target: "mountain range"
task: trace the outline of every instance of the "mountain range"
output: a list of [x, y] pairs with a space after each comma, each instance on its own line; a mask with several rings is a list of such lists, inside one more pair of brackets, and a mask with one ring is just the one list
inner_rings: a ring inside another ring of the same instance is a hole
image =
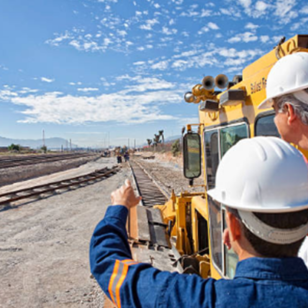
[[[6, 147], [12, 144], [18, 144], [25, 147], [29, 147], [33, 149], [41, 148], [43, 146], [43, 142], [42, 139], [37, 140], [29, 139], [13, 139], [2, 137], [0, 135], [0, 147]], [[46, 145], [48, 149], [61, 149], [62, 146], [64, 149], [71, 146], [69, 143], [66, 139], [54, 137], [55, 138], [46, 138], [45, 141], [45, 145]], [[72, 148], [76, 148], [77, 145], [73, 144], [72, 143]]]

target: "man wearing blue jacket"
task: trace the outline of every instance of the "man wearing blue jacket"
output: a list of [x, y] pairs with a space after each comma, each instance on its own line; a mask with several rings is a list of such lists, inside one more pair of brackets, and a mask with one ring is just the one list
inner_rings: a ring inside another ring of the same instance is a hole
[[298, 250], [308, 230], [308, 176], [305, 162], [300, 152], [281, 139], [273, 137], [258, 137], [241, 140], [225, 154], [218, 168], [215, 188], [206, 193], [216, 201], [225, 205], [227, 209], [226, 221], [231, 245], [239, 259], [234, 279], [203, 279], [198, 276], [164, 272], [154, 268], [149, 264], [133, 261], [125, 227], [129, 209], [137, 205], [141, 199], [135, 196], [133, 189], [128, 181], [111, 195], [113, 205], [108, 208], [104, 218], [95, 229], [90, 246], [90, 264], [92, 273], [103, 290], [117, 307], [284, 307], [308, 307], [308, 271], [303, 261], [297, 257]]

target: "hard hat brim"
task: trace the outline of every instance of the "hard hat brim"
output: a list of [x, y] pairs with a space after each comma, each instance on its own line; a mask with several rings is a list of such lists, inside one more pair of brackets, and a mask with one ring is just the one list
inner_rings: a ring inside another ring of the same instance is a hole
[[244, 211], [262, 213], [284, 213], [301, 211], [307, 209], [308, 209], [308, 200], [305, 200], [299, 203], [290, 205], [284, 204], [273, 204], [271, 205], [267, 204], [265, 208], [264, 206], [257, 204], [240, 204], [240, 201], [235, 202], [234, 200], [223, 200], [221, 191], [216, 188], [215, 188], [208, 191], [207, 192], [210, 197], [216, 201], [221, 203], [231, 208]]
[[290, 90], [282, 92], [276, 95], [271, 96], [265, 99], [259, 104], [257, 108], [260, 109], [265, 109], [272, 108], [272, 104], [271, 100], [278, 97], [300, 91], [308, 88], [308, 83], [297, 88], [294, 88]]

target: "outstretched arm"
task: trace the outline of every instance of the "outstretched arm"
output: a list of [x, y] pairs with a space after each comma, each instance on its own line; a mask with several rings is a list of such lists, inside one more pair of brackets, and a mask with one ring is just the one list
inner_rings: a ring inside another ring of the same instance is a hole
[[141, 200], [135, 196], [133, 190], [127, 181], [126, 184], [112, 194], [112, 200], [114, 205], [108, 208], [105, 217], [97, 226], [92, 237], [90, 247], [90, 261], [91, 271], [101, 287], [106, 294], [113, 302], [118, 307], [191, 307], [191, 305], [202, 307], [206, 307], [208, 302], [205, 299], [205, 287], [212, 289], [212, 283], [206, 283], [206, 281], [195, 275], [181, 275], [177, 273], [162, 272], [154, 268], [150, 264], [135, 262], [132, 258], [127, 239], [126, 224], [128, 213], [128, 208], [135, 206]]

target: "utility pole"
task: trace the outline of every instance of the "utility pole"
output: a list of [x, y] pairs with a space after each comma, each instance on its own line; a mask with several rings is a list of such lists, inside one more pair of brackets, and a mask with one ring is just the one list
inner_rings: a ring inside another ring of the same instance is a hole
[[130, 146], [130, 141], [128, 137], [128, 150]]
[[45, 147], [45, 131], [43, 129], [43, 147]]
[[134, 139], [134, 149], [136, 149], [136, 139]]
[[72, 142], [70, 138], [70, 151], [72, 151]]

